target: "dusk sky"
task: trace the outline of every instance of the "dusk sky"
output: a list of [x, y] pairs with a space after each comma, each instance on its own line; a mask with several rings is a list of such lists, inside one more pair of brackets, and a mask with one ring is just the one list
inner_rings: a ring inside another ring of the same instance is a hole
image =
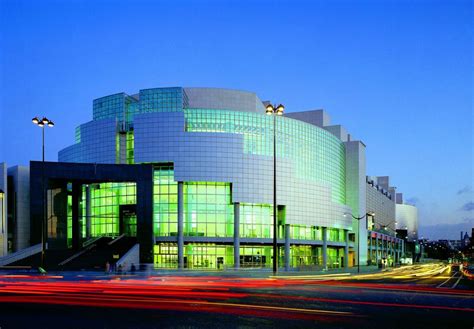
[[469, 231], [474, 227], [473, 128], [473, 1], [251, 1], [20, 1], [0, 0], [0, 63], [1, 67], [0, 110], [0, 162], [25, 165], [31, 160], [41, 160], [41, 131], [31, 123], [31, 117], [44, 115], [53, 120], [57, 126], [46, 131], [46, 160], [56, 161], [58, 151], [74, 142], [74, 127], [92, 119], [92, 99], [119, 92], [133, 94], [144, 88], [173, 86], [194, 87], [218, 87], [253, 91], [262, 99], [284, 104], [288, 112], [323, 108], [330, 114], [333, 123], [345, 126], [355, 139], [361, 139], [367, 146], [367, 175], [389, 175], [393, 186], [403, 193], [406, 201], [419, 207], [420, 237], [458, 239], [460, 230]]

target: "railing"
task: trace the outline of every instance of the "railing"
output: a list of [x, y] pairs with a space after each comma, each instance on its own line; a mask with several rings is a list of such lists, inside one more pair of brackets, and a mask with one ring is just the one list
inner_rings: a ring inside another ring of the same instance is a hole
[[0, 258], [0, 266], [2, 266], [7, 265], [39, 253], [42, 251], [42, 244], [38, 244], [33, 246], [32, 246], [13, 253], [6, 256]]
[[119, 236], [108, 243], [109, 246], [113, 244], [121, 239], [125, 237], [125, 234], [123, 234]]
[[85, 247], [89, 246], [89, 245], [93, 244], [98, 241], [98, 240], [102, 238], [102, 236], [98, 236], [100, 237], [96, 237], [88, 240], [84, 242], [82, 246]]
[[92, 249], [92, 248], [96, 246], [95, 244], [91, 244], [93, 245], [89, 245], [88, 247], [81, 251], [75, 254], [58, 264], [60, 266], [62, 266], [66, 264], [80, 256]]

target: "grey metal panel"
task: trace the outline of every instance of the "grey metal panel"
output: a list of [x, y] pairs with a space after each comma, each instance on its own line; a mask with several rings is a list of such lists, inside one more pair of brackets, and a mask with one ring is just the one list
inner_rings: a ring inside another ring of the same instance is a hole
[[299, 120], [320, 127], [324, 127], [330, 125], [330, 116], [323, 109], [319, 109], [317, 110], [304, 111], [298, 112], [294, 112], [286, 113], [285, 116], [291, 118]]
[[228, 89], [216, 88], [183, 88], [188, 97], [188, 108], [226, 109], [249, 112], [264, 113], [265, 110], [263, 104], [255, 93]]
[[30, 201], [29, 176], [30, 168], [25, 166], [16, 166], [8, 168], [8, 176], [12, 176], [13, 185], [13, 190], [15, 194], [15, 228], [16, 234], [14, 235], [13, 244], [14, 251], [20, 250], [30, 246]]
[[[163, 112], [136, 115], [134, 124], [135, 140], [135, 162], [139, 163], [156, 162], [174, 162], [175, 181], [196, 181], [229, 182], [233, 185], [232, 202], [273, 204], [273, 157], [244, 153], [244, 144], [243, 135], [226, 133], [185, 132], [185, 118], [183, 112]], [[343, 215], [352, 211], [349, 207], [332, 201], [331, 187], [314, 181], [308, 181], [297, 177], [294, 162], [290, 159], [278, 159], [277, 170], [277, 204], [286, 206], [286, 219], [288, 224], [296, 224], [312, 226], [322, 226], [348, 229], [352, 229], [352, 220]]]
[[110, 118], [101, 120], [91, 121], [80, 126], [79, 128], [81, 132], [81, 141], [64, 149], [59, 152], [58, 157], [59, 162], [92, 163], [109, 163], [111, 164], [116, 162], [116, 132], [117, 132], [115, 119]]

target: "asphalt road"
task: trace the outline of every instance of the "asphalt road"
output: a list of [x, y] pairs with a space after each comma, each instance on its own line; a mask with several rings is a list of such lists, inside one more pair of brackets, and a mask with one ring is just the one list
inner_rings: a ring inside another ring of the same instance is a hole
[[223, 276], [198, 274], [147, 276], [48, 276], [0, 276], [0, 328], [221, 328], [466, 328], [474, 328], [474, 293], [472, 281], [462, 278], [461, 274], [442, 264], [428, 264], [397, 269], [392, 271], [355, 276], [343, 273], [322, 275], [267, 277], [260, 275], [239, 274]]

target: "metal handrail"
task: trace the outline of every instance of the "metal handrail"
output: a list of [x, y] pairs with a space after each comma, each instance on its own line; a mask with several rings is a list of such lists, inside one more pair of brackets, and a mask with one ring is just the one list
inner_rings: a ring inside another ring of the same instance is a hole
[[125, 237], [125, 234], [123, 234], [119, 236], [108, 243], [109, 246], [113, 244], [124, 237]]
[[96, 237], [88, 240], [84, 242], [82, 246], [85, 247], [86, 247], [94, 243], [103, 237], [101, 236], [97, 237]]
[[93, 244], [92, 244], [85, 249], [75, 254], [58, 264], [60, 266], [62, 266], [68, 263], [78, 257], [90, 250], [97, 245]]

